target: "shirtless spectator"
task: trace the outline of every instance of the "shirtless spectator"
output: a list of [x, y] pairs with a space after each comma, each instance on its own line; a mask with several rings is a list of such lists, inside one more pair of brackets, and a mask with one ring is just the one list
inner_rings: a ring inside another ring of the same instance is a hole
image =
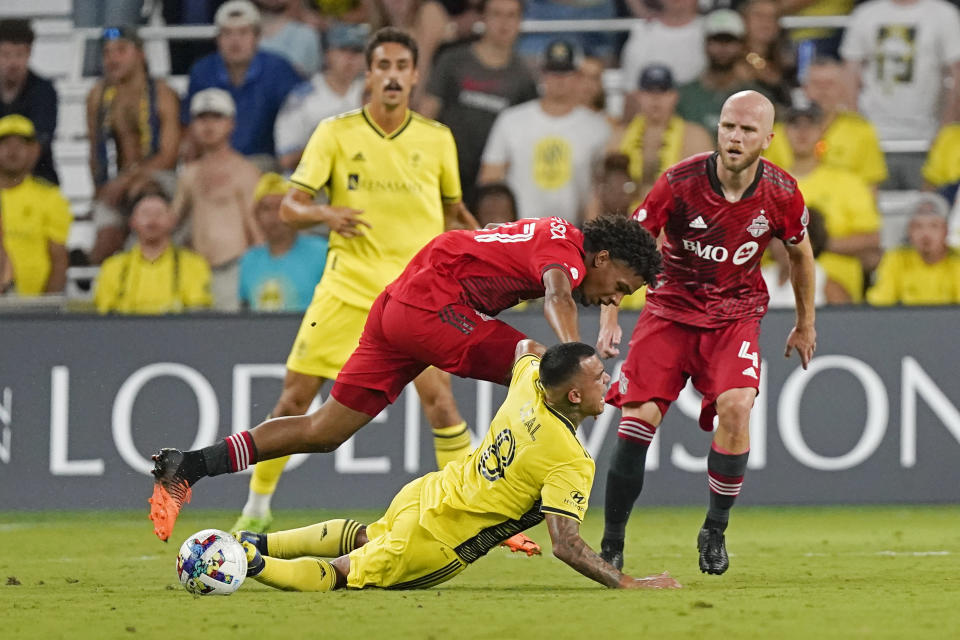
[[122, 248], [129, 232], [127, 216], [124, 210], [127, 200], [149, 180], [158, 180], [157, 172], [173, 170], [176, 164], [181, 131], [178, 120], [179, 100], [176, 93], [162, 81], [149, 78], [141, 40], [133, 27], [111, 27], [104, 30], [102, 38], [104, 77], [98, 80], [87, 96], [87, 125], [90, 148], [89, 163], [95, 189], [92, 213], [97, 236], [89, 258], [91, 263], [99, 264], [107, 257]]
[[212, 270], [211, 289], [216, 310], [237, 311], [238, 260], [250, 246], [263, 242], [263, 235], [253, 216], [252, 207], [254, 191], [260, 176], [258, 168], [230, 146], [230, 137], [234, 129], [236, 109], [230, 94], [223, 90], [210, 88], [193, 95], [190, 106], [191, 133], [201, 157], [185, 166], [181, 175], [173, 208], [180, 220], [189, 219], [189, 232], [192, 248], [207, 260]]

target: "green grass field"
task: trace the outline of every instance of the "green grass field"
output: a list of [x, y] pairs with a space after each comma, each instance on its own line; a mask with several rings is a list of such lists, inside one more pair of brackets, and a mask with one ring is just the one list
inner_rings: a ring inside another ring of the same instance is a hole
[[[628, 532], [627, 571], [639, 575], [669, 570], [685, 588], [668, 592], [609, 591], [576, 574], [549, 554], [549, 540], [543, 524], [528, 533], [545, 547], [545, 557], [525, 558], [497, 549], [452, 581], [426, 592], [369, 591], [304, 594], [273, 591], [251, 580], [229, 598], [194, 598], [180, 588], [174, 569], [178, 541], [202, 527], [229, 527], [235, 513], [185, 510], [170, 545], [155, 540], [145, 513], [0, 513], [0, 638], [155, 638], [193, 640], [212, 638], [432, 638], [437, 639], [696, 638], [960, 638], [960, 507], [737, 508], [727, 536], [732, 568], [722, 578], [698, 573], [694, 539], [702, 517], [702, 509], [638, 509]], [[332, 515], [298, 511], [278, 514], [279, 527], [301, 526]], [[603, 522], [595, 513], [584, 526], [585, 539], [597, 546]], [[380, 514], [350, 513], [364, 521]]]

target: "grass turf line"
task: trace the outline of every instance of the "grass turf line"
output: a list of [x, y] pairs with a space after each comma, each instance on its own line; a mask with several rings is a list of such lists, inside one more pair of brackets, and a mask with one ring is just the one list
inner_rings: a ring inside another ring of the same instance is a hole
[[[3, 638], [189, 638], [223, 637], [291, 640], [308, 635], [326, 638], [546, 639], [583, 638], [851, 638], [956, 637], [960, 622], [960, 506], [921, 506], [913, 507], [739, 507], [727, 532], [732, 569], [722, 577], [699, 574], [694, 540], [702, 519], [702, 508], [638, 508], [628, 529], [626, 569], [635, 576], [669, 570], [686, 588], [672, 592], [609, 591], [580, 576], [549, 555], [549, 538], [543, 524], [527, 532], [544, 547], [545, 557], [525, 558], [498, 548], [452, 581], [428, 591], [400, 592], [373, 591], [306, 594], [277, 592], [250, 581], [229, 598], [193, 598], [181, 589], [175, 575], [175, 555], [182, 539], [200, 528], [230, 526], [236, 513], [187, 509], [181, 518], [169, 545], [155, 539], [145, 513], [0, 512], [0, 616]], [[314, 511], [277, 512], [277, 527], [294, 527], [345, 514], [368, 522], [380, 513], [333, 514]], [[597, 548], [602, 526], [600, 513], [592, 513], [584, 526], [584, 539]]]

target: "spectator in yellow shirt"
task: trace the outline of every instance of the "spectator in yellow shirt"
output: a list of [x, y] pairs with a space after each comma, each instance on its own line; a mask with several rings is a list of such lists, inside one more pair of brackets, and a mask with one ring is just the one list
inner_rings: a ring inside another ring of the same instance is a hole
[[954, 122], [941, 128], [933, 142], [922, 170], [927, 186], [939, 189], [953, 185], [960, 182], [960, 122]]
[[68, 259], [65, 245], [72, 220], [68, 202], [61, 194], [57, 186], [30, 174], [39, 157], [41, 148], [37, 141], [33, 122], [20, 115], [10, 115], [0, 119], [0, 236], [3, 242], [0, 257], [0, 291], [13, 291], [22, 296], [33, 296], [64, 291]]
[[151, 188], [134, 203], [130, 224], [138, 240], [131, 250], [113, 256], [104, 261], [97, 282], [94, 299], [99, 313], [148, 314], [179, 313], [188, 310], [211, 307], [212, 303], [210, 288], [211, 271], [205, 260], [194, 252], [174, 245], [170, 236], [177, 221], [169, 201], [159, 188]]
[[855, 304], [863, 301], [864, 271], [871, 271], [875, 267], [880, 255], [880, 221], [873, 194], [867, 185], [859, 176], [844, 169], [827, 165], [820, 161], [818, 151], [824, 124], [824, 114], [815, 102], [803, 108], [792, 107], [786, 114], [785, 131], [793, 156], [793, 164], [784, 166], [795, 178], [808, 206], [817, 208], [823, 213], [829, 238], [826, 249], [818, 259], [830, 279], [841, 285]]
[[[820, 147], [821, 155], [820, 160], [824, 165], [841, 168], [856, 174], [873, 188], [888, 177], [887, 165], [874, 126], [845, 103], [849, 90], [845, 83], [842, 66], [837, 60], [826, 58], [815, 58], [808, 67], [803, 82], [803, 89], [806, 99], [817, 104], [823, 111], [824, 130]], [[777, 123], [774, 128], [774, 138], [764, 156], [781, 167], [790, 167], [793, 163], [793, 155], [784, 133], [784, 123]]]
[[938, 195], [928, 193], [918, 202], [908, 226], [908, 237], [910, 246], [891, 251], [884, 255], [879, 267], [876, 283], [867, 293], [868, 303], [878, 306], [899, 304], [908, 305], [937, 305], [960, 304], [960, 253], [947, 246], [947, 221], [948, 203]]

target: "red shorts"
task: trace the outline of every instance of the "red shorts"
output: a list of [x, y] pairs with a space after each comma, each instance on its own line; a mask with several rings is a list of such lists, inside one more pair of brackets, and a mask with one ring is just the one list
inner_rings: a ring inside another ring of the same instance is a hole
[[645, 311], [639, 319], [630, 340], [627, 358], [621, 370], [619, 381], [612, 385], [606, 397], [607, 402], [617, 407], [630, 403], [656, 402], [663, 415], [683, 388], [688, 378], [692, 378], [694, 386], [703, 396], [700, 426], [709, 431], [713, 429], [714, 404], [718, 396], [730, 388], [759, 388], [760, 364], [759, 343], [760, 319], [755, 317], [741, 319], [719, 328], [704, 328], [667, 320]]
[[430, 365], [459, 376], [507, 384], [513, 364], [516, 345], [527, 336], [508, 325], [464, 305], [454, 304], [437, 311], [430, 311], [414, 307], [394, 299], [384, 292], [378, 297], [370, 311], [357, 348], [342, 368], [330, 393], [340, 403], [352, 409], [374, 416], [397, 398], [407, 384]]

